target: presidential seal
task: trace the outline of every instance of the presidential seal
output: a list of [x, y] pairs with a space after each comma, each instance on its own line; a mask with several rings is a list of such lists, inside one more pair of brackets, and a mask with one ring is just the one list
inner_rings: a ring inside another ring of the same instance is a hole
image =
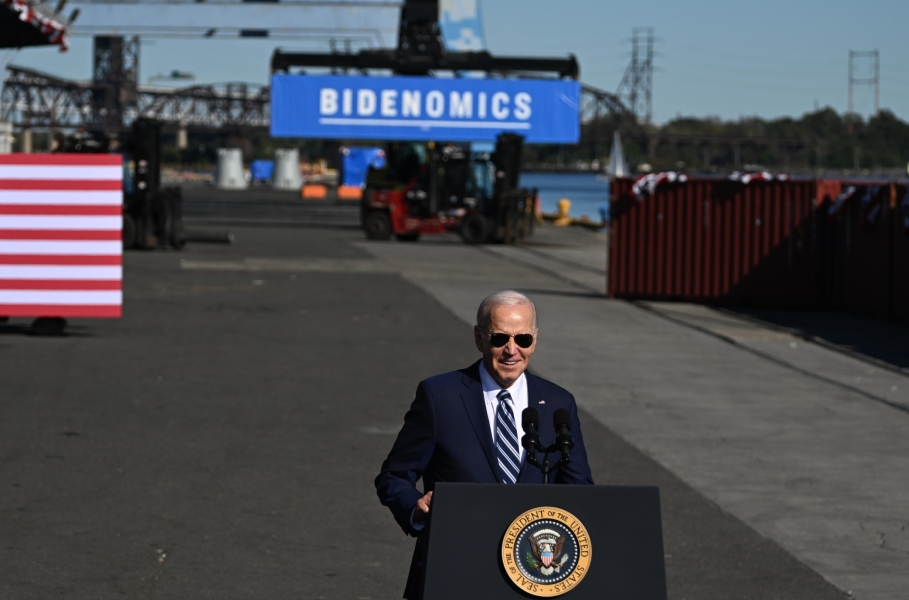
[[591, 560], [591, 544], [586, 528], [572, 513], [553, 507], [540, 507], [525, 512], [513, 521], [505, 533], [501, 549], [501, 559], [507, 575], [515, 585], [533, 596], [550, 597], [561, 595], [573, 589], [587, 574]]

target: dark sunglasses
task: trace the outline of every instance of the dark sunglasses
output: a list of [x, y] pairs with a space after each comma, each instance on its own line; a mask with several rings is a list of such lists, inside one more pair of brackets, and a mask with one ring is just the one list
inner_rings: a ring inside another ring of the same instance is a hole
[[488, 338], [492, 347], [499, 348], [504, 346], [508, 343], [509, 339], [513, 337], [517, 345], [522, 348], [529, 348], [533, 343], [535, 337], [531, 334], [527, 333], [511, 335], [504, 333], [491, 333]]

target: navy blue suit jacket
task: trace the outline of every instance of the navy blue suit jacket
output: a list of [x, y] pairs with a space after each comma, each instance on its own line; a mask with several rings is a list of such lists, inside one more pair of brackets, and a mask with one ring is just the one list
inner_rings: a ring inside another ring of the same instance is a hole
[[[420, 537], [413, 558], [404, 597], [412, 600], [418, 598], [421, 590], [423, 544], [426, 531], [418, 532], [411, 524], [411, 516], [418, 500], [439, 482], [501, 483], [502, 477], [497, 461], [480, 379], [480, 361], [467, 368], [435, 376], [421, 382], [401, 430], [375, 481], [378, 496], [382, 504], [389, 507], [396, 521], [407, 534]], [[570, 413], [574, 445], [570, 464], [551, 473], [550, 481], [561, 484], [593, 484], [574, 397], [564, 389], [544, 379], [525, 372], [528, 388], [528, 406], [538, 409], [540, 420], [540, 440], [545, 447], [555, 442], [552, 415], [559, 408], [567, 409]], [[518, 484], [539, 484], [543, 482], [540, 471], [524, 459]], [[417, 490], [416, 483], [422, 478], [424, 492]], [[519, 423], [522, 415], [515, 415]]]

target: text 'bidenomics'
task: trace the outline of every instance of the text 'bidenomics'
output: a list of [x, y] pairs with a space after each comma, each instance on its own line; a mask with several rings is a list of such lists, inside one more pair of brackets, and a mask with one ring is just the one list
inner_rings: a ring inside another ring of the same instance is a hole
[[377, 91], [370, 89], [336, 89], [327, 87], [320, 90], [319, 108], [321, 117], [343, 116], [348, 117], [394, 119], [398, 118], [417, 119], [485, 120], [490, 118], [499, 121], [513, 120], [528, 121], [532, 114], [532, 96], [522, 91], [513, 95], [501, 91], [492, 93], [465, 91], [451, 91], [447, 95], [441, 91], [400, 90], [388, 89]]

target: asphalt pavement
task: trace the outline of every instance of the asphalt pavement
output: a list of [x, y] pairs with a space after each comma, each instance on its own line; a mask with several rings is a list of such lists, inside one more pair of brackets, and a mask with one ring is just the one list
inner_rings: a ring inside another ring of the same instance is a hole
[[[657, 485], [661, 488], [669, 595], [673, 599], [835, 599], [852, 590], [827, 563], [854, 557], [848, 547], [828, 561], [803, 551], [826, 521], [836, 536], [837, 513], [817, 516], [808, 509], [818, 499], [798, 488], [805, 501], [789, 507], [805, 524], [791, 523], [798, 536], [775, 530], [780, 510], [777, 482], [762, 475], [774, 465], [742, 465], [741, 454], [714, 440], [720, 418], [702, 405], [708, 401], [721, 413], [730, 397], [753, 398], [728, 383], [737, 376], [807, 386], [812, 408], [829, 385], [791, 371], [783, 380], [766, 359], [746, 352], [652, 310], [602, 299], [605, 237], [594, 232], [541, 230], [528, 247], [466, 247], [450, 235], [413, 243], [367, 243], [355, 228], [356, 208], [315, 205], [292, 227], [264, 227], [275, 214], [265, 209], [252, 226], [242, 226], [244, 210], [225, 216], [223, 207], [198, 205], [192, 226], [234, 226], [235, 245], [189, 245], [183, 252], [130, 252], [125, 259], [125, 316], [117, 321], [75, 320], [64, 338], [29, 337], [24, 320], [0, 326], [0, 598], [369, 598], [399, 598], [413, 547], [377, 500], [372, 483], [421, 378], [470, 364], [477, 357], [468, 320], [484, 292], [516, 286], [537, 299], [541, 320], [540, 349], [531, 367], [577, 394], [594, 477], [598, 483]], [[885, 406], [852, 399], [851, 409], [872, 435]], [[873, 573], [885, 591], [900, 583], [901, 554], [892, 551], [893, 559]], [[858, 598], [884, 598], [865, 578], [856, 577]], [[899, 509], [875, 499], [873, 510], [899, 514]], [[882, 452], [881, 446], [865, 444], [862, 461]], [[751, 452], [763, 452], [757, 427]], [[894, 431], [900, 428], [902, 416], [889, 416]], [[829, 476], [822, 468], [814, 478], [824, 484]], [[694, 368], [697, 352], [708, 369]], [[716, 491], [735, 480], [727, 495]], [[673, 423], [687, 435], [671, 435]], [[811, 458], [813, 449], [793, 449]]]
[[400, 594], [410, 545], [376, 500], [372, 482], [420, 377], [472, 360], [468, 344], [457, 344], [465, 327], [432, 299], [393, 274], [259, 273], [183, 270], [182, 258], [229, 256], [359, 258], [363, 253], [324, 231], [279, 229], [239, 231], [236, 246], [191, 247], [184, 253], [130, 253], [126, 255], [125, 316], [121, 321], [76, 321], [65, 338], [32, 338], [15, 322], [0, 329], [3, 398], [0, 419], [0, 598], [44, 598], [60, 595], [76, 598], [393, 598]]

